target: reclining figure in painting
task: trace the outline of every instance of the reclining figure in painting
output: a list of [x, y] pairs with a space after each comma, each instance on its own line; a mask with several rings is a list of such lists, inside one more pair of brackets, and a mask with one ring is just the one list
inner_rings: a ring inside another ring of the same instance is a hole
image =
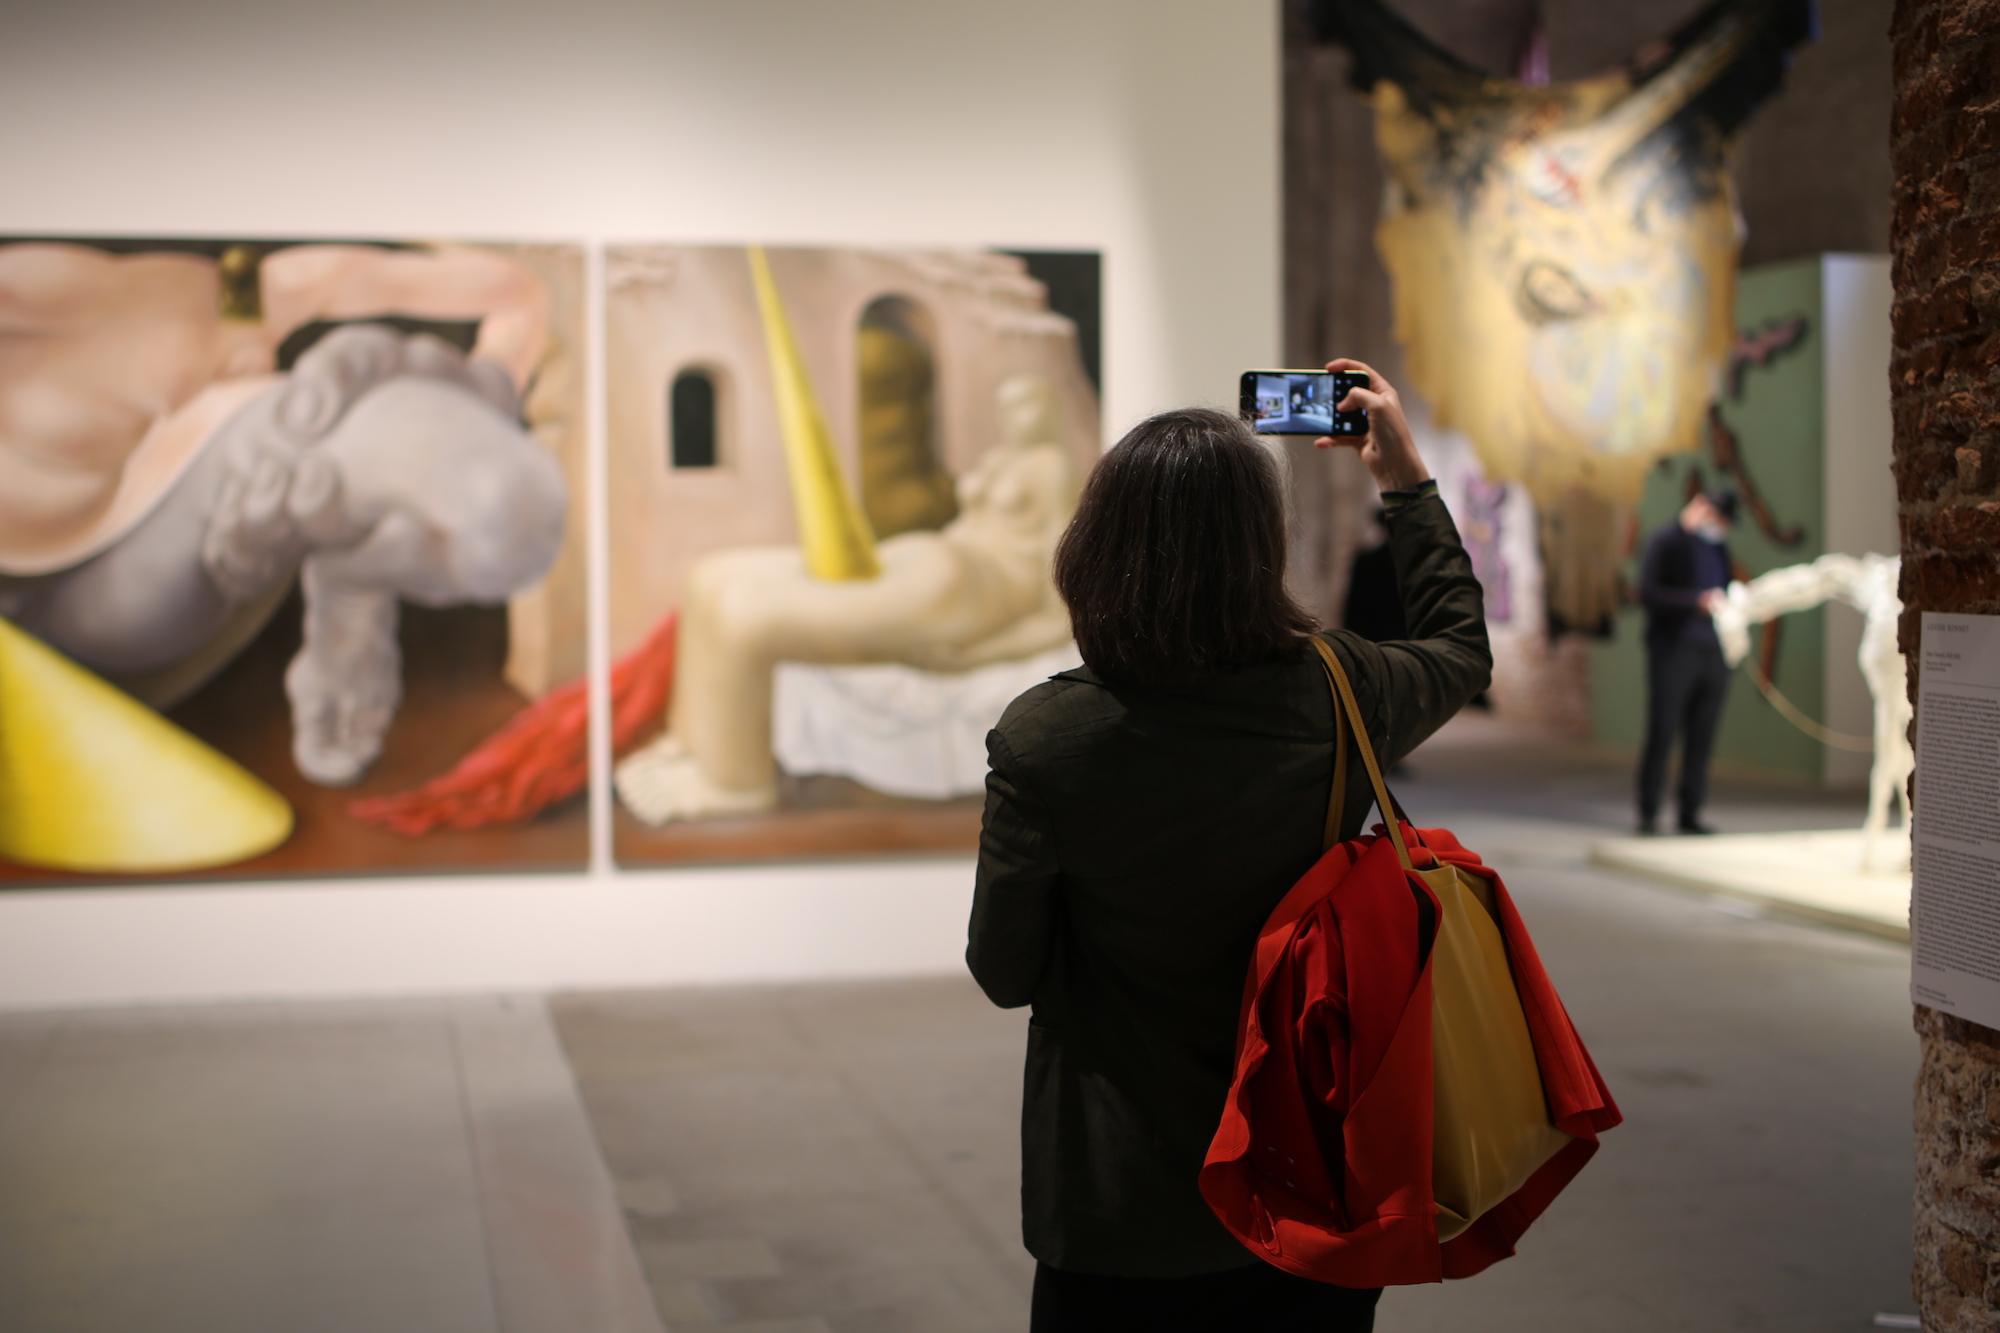
[[1050, 580], [1048, 560], [1075, 507], [1079, 479], [1063, 438], [1057, 397], [1045, 380], [1025, 373], [1006, 380], [996, 394], [1003, 438], [957, 481], [959, 516], [940, 531], [912, 531], [884, 540], [875, 548], [882, 572], [874, 578], [831, 582], [811, 576], [799, 546], [747, 548], [717, 552], [694, 567], [680, 621], [677, 668], [667, 734], [622, 762], [617, 772], [618, 789], [629, 808], [649, 822], [768, 809], [778, 801], [772, 745], [773, 679], [778, 661], [830, 664], [895, 663], [946, 673], [1032, 656], [1069, 642], [1069, 617]]
[[[192, 253], [115, 254], [84, 245], [25, 243], [0, 246], [0, 615], [159, 707], [185, 696], [249, 641], [299, 574], [305, 603], [304, 643], [286, 674], [296, 763], [309, 780], [328, 786], [356, 782], [375, 759], [401, 697], [397, 599], [432, 605], [500, 601], [543, 575], [562, 541], [566, 488], [558, 462], [520, 425], [520, 400], [548, 339], [548, 294], [537, 276], [501, 254], [470, 249], [408, 251], [366, 246], [231, 247], [219, 260]], [[306, 325], [394, 316], [478, 324], [470, 358], [436, 337], [349, 322], [322, 335], [286, 374], [276, 370], [280, 345]]]

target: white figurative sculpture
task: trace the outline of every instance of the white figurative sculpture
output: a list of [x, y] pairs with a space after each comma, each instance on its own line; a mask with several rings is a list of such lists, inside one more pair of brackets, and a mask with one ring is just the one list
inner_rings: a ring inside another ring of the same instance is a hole
[[1049, 558], [1074, 509], [1079, 487], [1054, 390], [1040, 375], [1021, 374], [1004, 381], [996, 394], [1003, 435], [957, 482], [960, 515], [940, 531], [909, 532], [882, 541], [876, 550], [881, 572], [874, 578], [836, 581], [814, 578], [797, 546], [740, 548], [708, 555], [692, 571], [680, 620], [678, 658], [667, 734], [619, 764], [615, 781], [628, 808], [648, 822], [770, 809], [778, 800], [773, 744], [773, 672], [780, 661], [832, 664], [897, 663], [930, 671], [955, 672], [1035, 656], [1070, 642], [1069, 617], [1050, 580]]
[[[0, 317], [20, 347], [0, 364], [0, 614], [98, 673], [170, 681], [148, 695], [157, 706], [174, 701], [244, 646], [299, 573], [305, 607], [303, 645], [287, 671], [295, 761], [306, 778], [329, 787], [357, 782], [377, 757], [403, 691], [397, 632], [398, 598], [428, 605], [501, 601], [545, 574], [562, 540], [567, 489], [559, 463], [519, 424], [520, 401], [547, 344], [548, 295], [538, 277], [501, 255], [472, 250], [392, 251], [362, 246], [296, 246], [240, 263], [233, 296], [228, 264], [184, 254], [109, 255], [76, 245], [0, 245]], [[320, 337], [287, 374], [274, 371], [279, 345], [312, 321], [365, 320], [392, 314], [479, 324], [471, 358], [436, 338], [351, 322]]]
[[1773, 570], [1746, 583], [1732, 582], [1712, 615], [1725, 656], [1733, 667], [1750, 652], [1749, 626], [1837, 599], [1860, 610], [1866, 619], [1857, 660], [1872, 696], [1874, 753], [1862, 859], [1863, 871], [1875, 870], [1878, 841], [1886, 827], [1891, 800], [1902, 799], [1901, 835], [1908, 839], [1908, 811], [1905, 786], [1915, 763], [1907, 732], [1912, 718], [1903, 656], [1897, 646], [1897, 627], [1902, 608], [1898, 593], [1900, 560], [1888, 556], [1828, 554], [1810, 563]]

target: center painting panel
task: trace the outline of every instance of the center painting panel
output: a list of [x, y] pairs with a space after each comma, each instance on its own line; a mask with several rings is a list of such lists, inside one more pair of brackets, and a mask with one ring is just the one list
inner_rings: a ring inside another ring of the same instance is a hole
[[987, 733], [1011, 698], [1078, 660], [1048, 562], [1100, 445], [1097, 375], [1100, 266], [1096, 254], [631, 245], [607, 250], [605, 320], [617, 861], [627, 865], [969, 849], [977, 844]]

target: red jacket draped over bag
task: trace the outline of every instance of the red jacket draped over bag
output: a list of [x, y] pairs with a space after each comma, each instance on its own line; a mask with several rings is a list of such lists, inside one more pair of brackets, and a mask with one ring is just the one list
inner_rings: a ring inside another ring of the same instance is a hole
[[1226, 1227], [1260, 1258], [1300, 1276], [1355, 1287], [1409, 1284], [1470, 1276], [1514, 1253], [1514, 1243], [1597, 1150], [1597, 1135], [1622, 1119], [1550, 982], [1500, 877], [1447, 831], [1404, 827], [1406, 841], [1487, 881], [1526, 1019], [1554, 1126], [1574, 1137], [1516, 1191], [1447, 1243], [1438, 1242], [1432, 1186], [1433, 1099], [1431, 967], [1420, 940], [1427, 901], [1431, 923], [1440, 920], [1440, 905], [1420, 879], [1401, 870], [1392, 841], [1378, 834], [1336, 845], [1280, 901], [1261, 933], [1246, 986], [1235, 1076], [1200, 1178], [1201, 1193]]

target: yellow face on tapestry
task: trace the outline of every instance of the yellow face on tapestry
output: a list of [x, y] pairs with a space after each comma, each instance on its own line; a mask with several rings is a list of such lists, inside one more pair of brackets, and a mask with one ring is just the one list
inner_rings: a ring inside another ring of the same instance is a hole
[[1408, 351], [1411, 385], [1431, 403], [1440, 423], [1466, 431], [1493, 477], [1524, 482], [1544, 502], [1580, 489], [1617, 504], [1635, 500], [1648, 467], [1661, 455], [1692, 448], [1733, 330], [1731, 312], [1741, 229], [1726, 163], [1729, 137], [1757, 99], [1776, 85], [1786, 49], [1805, 33], [1803, 5], [1764, 0], [1714, 7], [1613, 74], [1541, 88], [1485, 75], [1439, 49], [1374, 1], [1332, 0], [1327, 25], [1356, 55], [1355, 80], [1370, 90], [1389, 186], [1376, 240], [1395, 287], [1396, 332]]
[[[1518, 134], [1499, 145], [1485, 180], [1467, 197], [1423, 193], [1422, 159], [1393, 161], [1400, 188], [1378, 231], [1378, 244], [1395, 286], [1397, 331], [1409, 354], [1412, 385], [1432, 404], [1440, 422], [1467, 432], [1493, 476], [1524, 481], [1538, 497], [1555, 497], [1577, 485], [1619, 502], [1635, 498], [1649, 464], [1664, 454], [1694, 447], [1716, 369], [1729, 344], [1738, 235], [1733, 204], [1726, 190], [1689, 202], [1658, 151], [1607, 171], [1611, 148], [1598, 125], [1537, 134]], [[1375, 97], [1385, 151], [1427, 136], [1410, 133], [1411, 113], [1396, 86], [1384, 83]]]

